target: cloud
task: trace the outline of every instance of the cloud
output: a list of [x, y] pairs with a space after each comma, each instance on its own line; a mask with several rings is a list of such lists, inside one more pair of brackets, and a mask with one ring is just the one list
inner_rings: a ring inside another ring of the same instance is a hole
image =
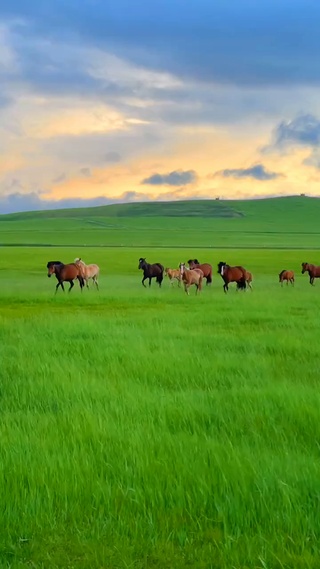
[[252, 178], [256, 180], [263, 181], [273, 180], [284, 176], [282, 174], [266, 170], [263, 164], [257, 164], [245, 169], [226, 169], [216, 172], [215, 176], [230, 177], [239, 178]]
[[121, 161], [121, 157], [119, 153], [114, 151], [109, 151], [111, 152], [107, 152], [103, 157], [104, 161], [107, 163], [117, 163]]
[[118, 54], [135, 63], [152, 69], [167, 70], [178, 76], [195, 80], [242, 85], [273, 85], [320, 84], [318, 65], [320, 50], [320, 39], [318, 29], [320, 10], [319, 3], [312, 0], [279, 1], [275, 0], [243, 0], [239, 2], [226, 1], [191, 0], [186, 4], [185, 0], [154, 0], [150, 6], [149, 0], [140, 0], [132, 11], [128, 0], [107, 3], [102, 0], [82, 0], [80, 4], [75, 0], [57, 0], [53, 3], [36, 0], [32, 2], [2, 0], [0, 8], [2, 19], [18, 19], [24, 21], [24, 35], [31, 34], [48, 38], [57, 45], [59, 40], [68, 36], [70, 43], [79, 42]]
[[53, 184], [58, 184], [66, 180], [67, 178], [66, 174], [64, 173], [63, 173], [59, 175], [52, 180]]
[[273, 134], [273, 138], [271, 144], [263, 149], [264, 151], [273, 150], [282, 150], [287, 148], [296, 146], [313, 147], [320, 147], [320, 120], [312, 114], [305, 114], [299, 116], [292, 120], [286, 121], [282, 121], [276, 128]]
[[91, 177], [92, 173], [91, 174], [91, 169], [87, 167], [84, 167], [80, 169], [80, 171], [83, 176], [88, 178]]
[[147, 178], [142, 180], [141, 184], [146, 185], [160, 185], [183, 186], [195, 182], [197, 177], [195, 172], [192, 170], [186, 171], [180, 170], [176, 170], [178, 171], [173, 171], [167, 174], [162, 174], [156, 173]]
[[4, 196], [0, 196], [0, 215], [4, 214], [31, 211], [38, 211], [77, 208], [97, 207], [105, 205], [154, 201], [175, 201], [183, 199], [191, 200], [198, 199], [209, 199], [213, 197], [210, 193], [189, 195], [182, 187], [176, 190], [157, 195], [133, 191], [128, 191], [118, 196], [107, 198], [103, 196], [87, 199], [75, 198], [55, 200], [44, 199], [37, 192], [32, 192], [25, 194], [17, 192]]

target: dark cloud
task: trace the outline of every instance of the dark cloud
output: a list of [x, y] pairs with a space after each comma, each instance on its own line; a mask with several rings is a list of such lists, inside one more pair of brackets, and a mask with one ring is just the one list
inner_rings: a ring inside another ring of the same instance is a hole
[[209, 198], [213, 196], [207, 195], [206, 196], [195, 194], [190, 196], [185, 194], [183, 189], [180, 188], [176, 190], [157, 195], [132, 191], [124, 192], [121, 196], [108, 198], [102, 196], [90, 199], [73, 198], [57, 200], [52, 200], [42, 199], [40, 194], [34, 192], [26, 194], [17, 192], [4, 196], [0, 196], [0, 215], [10, 213], [32, 211], [38, 211], [62, 209], [79, 208], [94, 207], [113, 204], [130, 203], [152, 201], [168, 201], [186, 199], [191, 200]]
[[197, 177], [195, 172], [192, 170], [187, 171], [179, 170], [178, 171], [174, 171], [167, 174], [162, 174], [156, 173], [147, 178], [142, 180], [141, 184], [146, 185], [160, 185], [183, 186], [192, 183], [196, 180]]
[[239, 178], [252, 178], [261, 181], [266, 181], [276, 179], [284, 176], [279, 173], [269, 171], [261, 164], [257, 164], [249, 168], [243, 169], [225, 169], [220, 171], [215, 174], [215, 176], [230, 177]]
[[230, 0], [219, 0], [213, 3], [206, 0], [153, 0], [141, 0], [132, 8], [132, 0], [119, 0], [113, 3], [102, 0], [57, 0], [53, 3], [36, 0], [28, 3], [23, 0], [2, 0], [0, 8], [1, 19], [10, 18], [21, 19], [28, 23], [24, 28], [24, 35], [30, 34], [49, 38], [57, 44], [61, 39], [102, 48], [153, 69], [168, 70], [179, 76], [209, 82], [243, 85], [275, 85], [320, 84], [320, 69], [318, 64], [320, 53], [320, 35], [318, 29], [320, 14], [320, 3], [313, 0], [260, 0], [244, 0], [237, 2]]
[[28, 211], [32, 211], [49, 210], [82, 207], [91, 207], [103, 205], [107, 205], [115, 202], [104, 197], [98, 197], [91, 199], [85, 199], [75, 198], [56, 200], [48, 200], [42, 199], [36, 192], [25, 194], [17, 192], [4, 196], [0, 196], [0, 214]]
[[301, 115], [290, 121], [282, 121], [276, 128], [273, 135], [271, 144], [263, 149], [263, 151], [280, 150], [295, 146], [316, 147], [320, 147], [320, 120], [311, 114], [304, 114], [306, 115]]

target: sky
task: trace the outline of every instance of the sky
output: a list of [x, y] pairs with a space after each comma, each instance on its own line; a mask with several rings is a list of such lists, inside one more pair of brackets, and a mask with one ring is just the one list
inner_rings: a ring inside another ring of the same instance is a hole
[[315, 0], [92, 0], [0, 0], [0, 213], [138, 201], [213, 198], [235, 199], [296, 194], [320, 196], [320, 2]]

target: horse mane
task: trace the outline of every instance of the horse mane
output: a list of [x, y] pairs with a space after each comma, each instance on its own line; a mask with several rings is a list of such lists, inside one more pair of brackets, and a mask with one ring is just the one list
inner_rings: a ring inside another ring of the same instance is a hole
[[196, 264], [200, 264], [200, 262], [196, 259], [190, 259], [186, 262], [189, 264], [192, 263]]
[[282, 270], [279, 275], [279, 279], [283, 274], [284, 273], [286, 272], [286, 270]]
[[49, 261], [47, 264], [47, 268], [49, 268], [54, 265], [65, 265], [60, 261]]

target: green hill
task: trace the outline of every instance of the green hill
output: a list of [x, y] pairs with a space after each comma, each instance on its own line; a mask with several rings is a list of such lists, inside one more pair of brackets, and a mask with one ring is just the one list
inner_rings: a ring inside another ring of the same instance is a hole
[[149, 202], [118, 204], [87, 208], [63, 209], [27, 212], [8, 214], [0, 216], [0, 221], [10, 221], [40, 219], [99, 217], [115, 218], [128, 217], [173, 217], [236, 218], [257, 215], [266, 216], [283, 215], [287, 217], [298, 210], [302, 213], [315, 214], [320, 215], [320, 199], [300, 196], [298, 197], [270, 198], [251, 200], [201, 200], [166, 202]]
[[71, 209], [18, 213], [0, 216], [0, 245], [91, 246], [184, 247], [297, 247], [320, 248], [320, 198], [292, 197], [252, 200], [209, 200], [166, 202], [151, 202]]

